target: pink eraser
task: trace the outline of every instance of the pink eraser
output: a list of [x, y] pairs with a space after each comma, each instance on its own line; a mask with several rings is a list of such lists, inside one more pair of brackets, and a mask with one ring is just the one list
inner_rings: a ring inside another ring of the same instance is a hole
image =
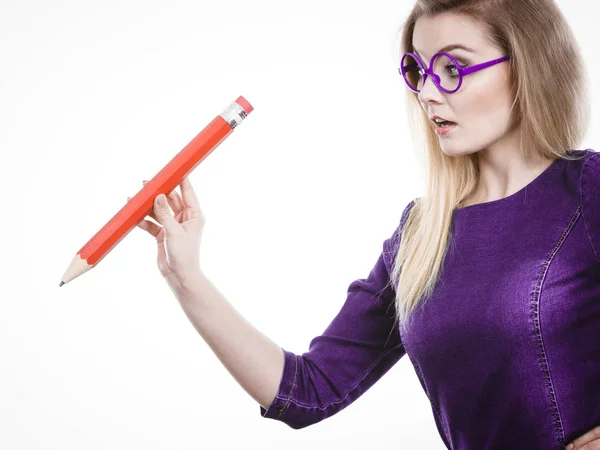
[[240, 96], [234, 101], [239, 105], [245, 110], [246, 114], [249, 114], [254, 109], [252, 105], [242, 96]]

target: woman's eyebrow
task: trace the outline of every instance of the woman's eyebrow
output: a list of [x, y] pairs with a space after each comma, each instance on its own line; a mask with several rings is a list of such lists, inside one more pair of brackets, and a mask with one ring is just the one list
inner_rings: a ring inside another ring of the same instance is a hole
[[[451, 44], [444, 47], [439, 50], [439, 52], [448, 52], [455, 49], [460, 49], [464, 50], [468, 52], [475, 53], [475, 50], [472, 49], [462, 44]], [[416, 54], [420, 57], [422, 57], [419, 51], [413, 46], [413, 49]]]

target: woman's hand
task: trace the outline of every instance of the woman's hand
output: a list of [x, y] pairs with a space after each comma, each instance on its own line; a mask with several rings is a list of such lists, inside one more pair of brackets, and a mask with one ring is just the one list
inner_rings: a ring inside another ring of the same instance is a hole
[[[199, 257], [199, 248], [205, 219], [189, 179], [185, 177], [180, 184], [181, 192], [181, 197], [175, 189], [166, 197], [168, 204], [161, 205], [160, 200], [166, 199], [163, 194], [157, 196], [154, 200], [154, 207], [148, 215], [158, 222], [161, 226], [144, 218], [137, 226], [151, 234], [156, 240], [158, 248], [157, 262], [160, 273], [170, 284], [174, 282], [180, 285], [187, 279], [195, 276], [200, 272]], [[173, 210], [172, 214], [169, 207]]]
[[600, 425], [571, 442], [566, 448], [566, 450], [600, 450]]

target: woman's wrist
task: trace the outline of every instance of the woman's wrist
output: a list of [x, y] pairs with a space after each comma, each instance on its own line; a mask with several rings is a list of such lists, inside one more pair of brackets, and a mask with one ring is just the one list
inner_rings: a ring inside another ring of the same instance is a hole
[[201, 280], [205, 278], [202, 272], [198, 271], [193, 271], [186, 273], [180, 273], [167, 275], [165, 278], [167, 282], [173, 291], [177, 295], [189, 295], [198, 284]]

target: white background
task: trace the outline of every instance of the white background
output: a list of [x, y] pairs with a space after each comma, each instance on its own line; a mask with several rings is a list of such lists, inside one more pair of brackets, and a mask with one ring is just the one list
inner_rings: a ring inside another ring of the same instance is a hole
[[[408, 201], [423, 194], [421, 168], [410, 142], [403, 100], [408, 93], [398, 73], [399, 28], [414, 2], [396, 1], [240, 1], [30, 1], [3, 0], [0, 4], [0, 117], [2, 264], [0, 303], [0, 449], [302, 449], [445, 448], [434, 424], [431, 408], [407, 356], [350, 407], [316, 425], [297, 431], [275, 420], [261, 418], [258, 404], [236, 383], [189, 322], [157, 268], [154, 238], [136, 227], [97, 267], [59, 289], [59, 281], [74, 255], [113, 214], [221, 111], [242, 94], [256, 109], [190, 176], [207, 219], [201, 249], [201, 265], [222, 293], [250, 321], [282, 347], [299, 354], [307, 350], [310, 340], [325, 329], [345, 300], [349, 283], [367, 276]], [[596, 1], [572, 2], [558, 1], [574, 30], [592, 73], [598, 73]], [[594, 118], [582, 149], [599, 147]], [[593, 119], [600, 100], [596, 84], [591, 85]]]

